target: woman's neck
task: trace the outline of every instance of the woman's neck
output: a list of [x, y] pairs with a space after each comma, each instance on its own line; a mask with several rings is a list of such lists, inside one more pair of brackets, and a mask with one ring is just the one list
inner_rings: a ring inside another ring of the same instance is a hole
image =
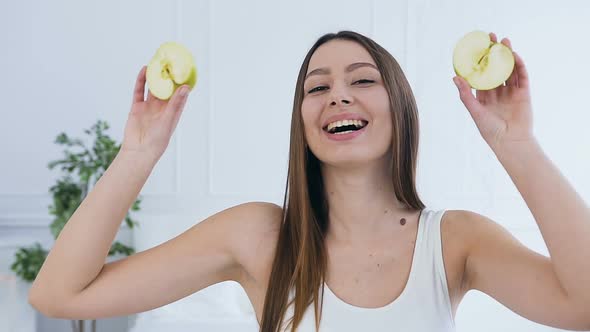
[[324, 185], [329, 208], [329, 221], [328, 234], [334, 239], [345, 242], [371, 241], [377, 237], [385, 230], [391, 230], [395, 227], [399, 228], [401, 218], [408, 218], [414, 211], [410, 210], [395, 197], [391, 175], [383, 169], [363, 169], [349, 170], [330, 168], [323, 168], [323, 174]]

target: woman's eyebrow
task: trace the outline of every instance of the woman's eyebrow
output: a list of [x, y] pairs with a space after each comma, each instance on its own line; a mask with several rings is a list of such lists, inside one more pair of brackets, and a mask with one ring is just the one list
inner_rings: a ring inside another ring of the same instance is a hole
[[[373, 69], [378, 70], [374, 64], [363, 62], [358, 62], [356, 63], [351, 64], [346, 68], [346, 72], [350, 72], [358, 68], [367, 66], [370, 67], [375, 68]], [[330, 70], [327, 68], [318, 68], [311, 71], [306, 75], [305, 80], [307, 80], [310, 76], [315, 75], [325, 75], [330, 73]]]

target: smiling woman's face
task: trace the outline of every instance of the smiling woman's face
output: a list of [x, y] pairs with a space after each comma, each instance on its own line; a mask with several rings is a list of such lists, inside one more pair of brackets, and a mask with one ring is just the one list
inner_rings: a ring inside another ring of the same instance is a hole
[[[301, 109], [306, 139], [311, 150], [318, 159], [327, 164], [338, 165], [357, 165], [382, 158], [391, 145], [392, 129], [389, 98], [381, 76], [374, 61], [366, 49], [356, 42], [345, 40], [331, 40], [317, 49], [310, 60], [304, 83], [304, 95]], [[335, 120], [345, 119], [361, 119], [363, 128], [357, 131], [346, 134], [329, 134], [327, 126]], [[345, 117], [332, 119], [341, 115]]]

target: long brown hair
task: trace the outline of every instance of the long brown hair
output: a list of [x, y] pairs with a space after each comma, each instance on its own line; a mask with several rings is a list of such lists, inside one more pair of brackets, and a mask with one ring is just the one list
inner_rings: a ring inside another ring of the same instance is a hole
[[[283, 206], [283, 215], [269, 282], [265, 298], [260, 328], [260, 332], [277, 332], [283, 330], [283, 323], [288, 307], [295, 303], [293, 315], [290, 319], [291, 331], [295, 331], [300, 323], [308, 306], [314, 302], [316, 331], [321, 319], [321, 307], [318, 312], [319, 288], [324, 284], [327, 265], [327, 255], [324, 241], [328, 227], [328, 204], [324, 189], [324, 184], [320, 169], [320, 162], [308, 147], [305, 137], [301, 109], [303, 98], [303, 84], [311, 57], [322, 44], [335, 39], [354, 41], [361, 45], [370, 53], [380, 72], [389, 96], [392, 122], [391, 170], [394, 191], [398, 200], [410, 208], [422, 210], [425, 206], [418, 196], [415, 185], [419, 132], [417, 106], [410, 86], [400, 66], [390, 53], [371, 39], [353, 31], [342, 31], [324, 35], [318, 39], [308, 52], [299, 71], [294, 98], [291, 123], [290, 144], [287, 180]], [[289, 301], [290, 290], [295, 288], [295, 296]]]

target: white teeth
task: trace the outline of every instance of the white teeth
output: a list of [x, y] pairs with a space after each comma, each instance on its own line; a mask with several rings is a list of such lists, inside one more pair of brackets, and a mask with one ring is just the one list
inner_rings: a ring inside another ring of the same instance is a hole
[[333, 128], [338, 127], [349, 125], [354, 125], [358, 128], [360, 128], [364, 126], [366, 122], [367, 121], [357, 120], [341, 120], [343, 121], [338, 121], [330, 123], [327, 128], [328, 132], [332, 130]]

